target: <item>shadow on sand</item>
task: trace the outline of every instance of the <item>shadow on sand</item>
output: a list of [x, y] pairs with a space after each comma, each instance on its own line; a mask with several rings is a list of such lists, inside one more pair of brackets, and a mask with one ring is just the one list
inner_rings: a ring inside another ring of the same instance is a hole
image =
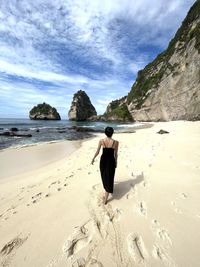
[[119, 200], [120, 199], [125, 195], [132, 189], [136, 186], [134, 185], [141, 183], [143, 180], [144, 182], [144, 176], [142, 172], [141, 174], [137, 175], [135, 179], [131, 179], [121, 182], [116, 182], [114, 186], [114, 191], [112, 197], [107, 201], [109, 202], [115, 199]]

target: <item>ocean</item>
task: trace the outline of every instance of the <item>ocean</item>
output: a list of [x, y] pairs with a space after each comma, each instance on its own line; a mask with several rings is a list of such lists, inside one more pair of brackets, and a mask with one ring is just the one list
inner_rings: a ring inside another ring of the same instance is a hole
[[80, 122], [65, 120], [56, 121], [42, 120], [18, 119], [15, 118], [13, 119], [0, 118], [0, 133], [8, 131], [14, 127], [19, 130], [15, 133], [31, 134], [32, 137], [5, 136], [0, 135], [0, 149], [19, 146], [30, 145], [38, 143], [62, 140], [78, 140], [88, 138], [92, 136], [92, 133], [84, 132], [78, 132], [74, 129], [70, 128], [74, 126], [88, 127], [93, 129], [97, 131], [101, 131], [105, 129], [105, 127], [109, 126], [113, 127], [115, 131], [121, 131], [132, 128], [136, 128], [142, 124], [138, 123], [125, 123], [108, 122], [94, 122], [84, 121]]

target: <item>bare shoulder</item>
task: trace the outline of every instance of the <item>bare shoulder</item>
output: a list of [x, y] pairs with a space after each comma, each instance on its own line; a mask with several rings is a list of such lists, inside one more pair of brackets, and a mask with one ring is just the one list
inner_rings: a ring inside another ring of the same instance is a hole
[[114, 140], [116, 148], [117, 146], [118, 148], [119, 142], [118, 140]]
[[102, 146], [103, 142], [103, 139], [100, 139], [99, 141], [99, 145], [100, 143]]

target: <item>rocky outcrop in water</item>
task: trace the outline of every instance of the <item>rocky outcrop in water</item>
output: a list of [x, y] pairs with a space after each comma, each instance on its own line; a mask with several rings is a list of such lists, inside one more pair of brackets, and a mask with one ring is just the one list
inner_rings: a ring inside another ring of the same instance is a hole
[[0, 132], [0, 136], [8, 136], [23, 137], [32, 137], [32, 135], [28, 133], [21, 133], [23, 132], [18, 133], [15, 131], [7, 131], [3, 132]]
[[[200, 1], [197, 0], [188, 13], [181, 26], [174, 37], [169, 44], [168, 48], [163, 52], [152, 62], [146, 66], [143, 70], [139, 71], [136, 80], [131, 89], [128, 96], [118, 101], [118, 106], [125, 104], [134, 120], [143, 121], [159, 121], [182, 120], [200, 120]], [[113, 107], [107, 114], [114, 111]]]
[[38, 104], [38, 105], [33, 107], [29, 113], [29, 118], [33, 120], [59, 120], [61, 119], [59, 114], [55, 108], [50, 106], [49, 104], [44, 103], [42, 104]]
[[70, 109], [68, 113], [69, 120], [82, 121], [87, 120], [97, 115], [96, 111], [90, 100], [88, 96], [84, 91], [80, 90], [78, 92], [74, 94], [73, 101], [72, 101]]

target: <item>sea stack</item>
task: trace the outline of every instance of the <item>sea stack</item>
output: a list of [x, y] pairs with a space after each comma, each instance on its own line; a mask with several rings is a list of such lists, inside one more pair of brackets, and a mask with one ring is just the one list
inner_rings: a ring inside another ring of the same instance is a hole
[[88, 96], [85, 92], [86, 91], [79, 90], [74, 94], [70, 109], [68, 113], [69, 120], [82, 121], [90, 119], [92, 117], [97, 115], [97, 113]]
[[32, 120], [60, 120], [61, 118], [59, 114], [56, 109], [56, 108], [50, 106], [49, 104], [44, 103], [42, 104], [38, 104], [38, 105], [33, 107], [29, 113], [29, 118]]

